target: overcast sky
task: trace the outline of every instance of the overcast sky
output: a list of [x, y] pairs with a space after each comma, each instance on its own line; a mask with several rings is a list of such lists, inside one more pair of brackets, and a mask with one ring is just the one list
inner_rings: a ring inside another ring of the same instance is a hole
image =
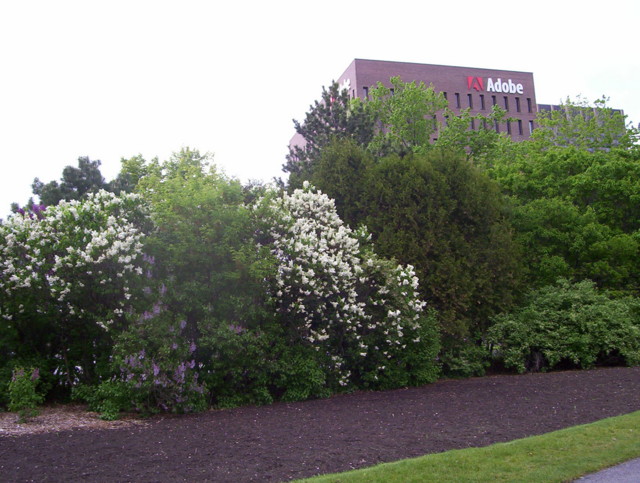
[[215, 163], [228, 174], [244, 180], [280, 177], [289, 139], [293, 134], [292, 118], [301, 119], [326, 84], [339, 77], [354, 58], [490, 68], [533, 72], [538, 103], [556, 103], [579, 94], [591, 100], [607, 95], [611, 106], [623, 109], [635, 126], [640, 122], [640, 61], [638, 57], [640, 4], [637, 0], [581, 1], [544, 0], [521, 2], [507, 0], [432, 2], [427, 0], [394, 2], [328, 0], [264, 1], [133, 0], [121, 1], [17, 0], [0, 2], [0, 216], [7, 215], [11, 201], [26, 202], [34, 176], [46, 182], [60, 177], [65, 165], [76, 165], [79, 155], [102, 160], [102, 173], [108, 181], [119, 172], [121, 158], [138, 154], [163, 159], [184, 146], [214, 153]]

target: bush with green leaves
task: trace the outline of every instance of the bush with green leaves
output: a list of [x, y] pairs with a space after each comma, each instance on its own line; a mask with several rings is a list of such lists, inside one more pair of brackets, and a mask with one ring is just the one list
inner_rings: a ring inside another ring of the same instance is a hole
[[575, 367], [589, 368], [610, 356], [619, 356], [629, 366], [640, 364], [640, 300], [632, 298], [612, 299], [606, 292], [597, 290], [594, 283], [586, 280], [575, 284], [561, 278], [555, 285], [544, 287], [530, 292], [525, 303], [515, 311], [497, 316], [487, 338], [495, 356], [503, 360], [506, 367], [513, 368], [520, 372], [552, 369], [563, 364]]
[[18, 412], [19, 418], [19, 422], [25, 422], [38, 414], [37, 406], [43, 402], [44, 397], [37, 392], [37, 388], [39, 377], [39, 368], [32, 368], [26, 371], [22, 366], [14, 369], [12, 377], [8, 387], [9, 399], [8, 410]]

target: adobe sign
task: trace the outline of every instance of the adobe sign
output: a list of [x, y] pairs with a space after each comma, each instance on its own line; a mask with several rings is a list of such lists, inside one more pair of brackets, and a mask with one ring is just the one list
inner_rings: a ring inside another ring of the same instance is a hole
[[[520, 83], [515, 83], [510, 79], [503, 82], [501, 78], [497, 78], [494, 82], [493, 78], [488, 78], [486, 82], [486, 91], [490, 92], [513, 93], [523, 94], [523, 85]], [[484, 79], [480, 77], [468, 76], [467, 79], [468, 90], [474, 89], [477, 91], [485, 91], [485, 83]]]

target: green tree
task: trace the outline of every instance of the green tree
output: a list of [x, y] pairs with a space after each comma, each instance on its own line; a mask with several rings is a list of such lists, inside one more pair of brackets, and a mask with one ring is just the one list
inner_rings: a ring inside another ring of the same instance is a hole
[[402, 155], [410, 153], [421, 147], [428, 145], [438, 131], [438, 123], [436, 115], [447, 106], [447, 101], [442, 93], [436, 92], [432, 85], [426, 86], [423, 81], [418, 84], [414, 82], [405, 83], [398, 77], [390, 78], [391, 88], [379, 82], [376, 88], [371, 89], [371, 100], [365, 104], [376, 121], [376, 133], [368, 148], [373, 152], [379, 155], [394, 153]]
[[371, 141], [374, 133], [374, 126], [373, 119], [363, 103], [356, 99], [351, 99], [350, 95], [346, 89], [340, 89], [337, 83], [333, 82], [328, 89], [323, 87], [321, 99], [314, 102], [307, 113], [303, 122], [293, 120], [296, 133], [303, 139], [303, 146], [295, 145], [290, 146], [287, 161], [283, 167], [283, 171], [290, 173], [289, 185], [294, 188], [301, 187], [303, 181], [309, 178], [308, 173], [313, 169], [322, 149], [335, 138], [346, 138], [353, 139], [357, 144], [365, 146]]
[[626, 117], [621, 111], [613, 109], [607, 106], [608, 99], [604, 97], [595, 101], [593, 106], [585, 99], [579, 98], [574, 102], [568, 97], [558, 110], [539, 112], [536, 122], [537, 126], [532, 135], [532, 139], [538, 149], [547, 149], [553, 146], [572, 146], [587, 150], [606, 150], [614, 148], [620, 148], [627, 149], [637, 145], [640, 133], [636, 128], [626, 122]]
[[491, 316], [507, 308], [512, 304], [520, 275], [519, 254], [512, 237], [510, 225], [505, 215], [505, 208], [497, 185], [459, 154], [436, 150], [430, 153], [401, 158], [394, 156], [382, 159], [369, 170], [364, 180], [366, 187], [364, 222], [372, 233], [375, 246], [380, 254], [414, 266], [421, 281], [424, 297], [439, 310], [444, 333], [455, 338], [478, 337], [487, 329]]
[[573, 147], [553, 147], [543, 151], [536, 151], [533, 144], [517, 147], [516, 156], [496, 158], [488, 172], [498, 181], [505, 193], [511, 196], [513, 203], [513, 218], [518, 240], [522, 243], [530, 282], [537, 286], [553, 282], [559, 275], [574, 280], [587, 278], [596, 282], [599, 287], [630, 294], [636, 293], [640, 285], [639, 245], [640, 239], [640, 213], [637, 208], [640, 190], [640, 157], [637, 150], [614, 149], [590, 151]]
[[33, 194], [39, 196], [40, 202], [46, 206], [56, 205], [59, 201], [64, 200], [68, 201], [82, 199], [85, 194], [99, 191], [108, 187], [99, 169], [101, 162], [98, 160], [91, 161], [88, 157], [78, 157], [78, 167], [68, 166], [64, 168], [60, 184], [56, 181], [52, 181], [46, 184], [35, 177], [32, 187]]

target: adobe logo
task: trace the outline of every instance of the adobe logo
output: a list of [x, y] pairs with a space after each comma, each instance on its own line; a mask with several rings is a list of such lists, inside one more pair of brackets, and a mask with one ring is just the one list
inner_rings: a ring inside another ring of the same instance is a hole
[[477, 91], [483, 91], [484, 89], [484, 82], [482, 78], [480, 77], [468, 76], [467, 79], [467, 83], [469, 91], [473, 88]]
[[[523, 94], [524, 89], [522, 83], [514, 83], [511, 79], [507, 79], [507, 81], [502, 81], [501, 77], [495, 81], [491, 78], [487, 78], [487, 91], [490, 92], [514, 93]], [[474, 89], [477, 91], [483, 91], [485, 88], [483, 78], [475, 76], [467, 76], [467, 85], [469, 90]]]

